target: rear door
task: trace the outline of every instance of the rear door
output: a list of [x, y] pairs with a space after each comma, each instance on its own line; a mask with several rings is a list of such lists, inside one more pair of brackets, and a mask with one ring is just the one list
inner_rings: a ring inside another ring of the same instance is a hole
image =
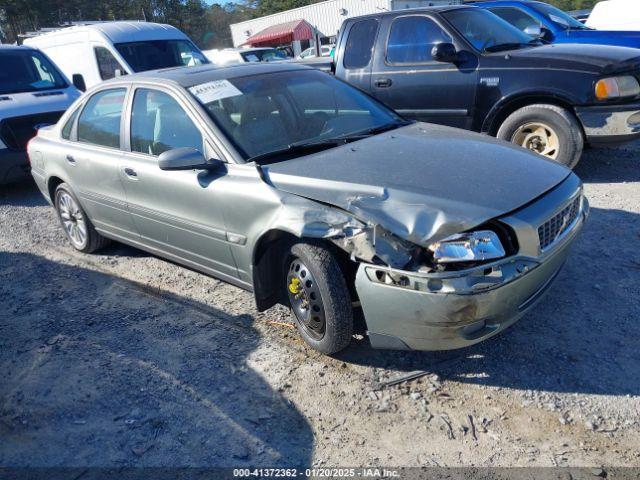
[[371, 78], [371, 88], [373, 95], [406, 117], [422, 121], [442, 124], [469, 129], [471, 124], [478, 78], [477, 57], [472, 52], [464, 52], [461, 63], [457, 64], [434, 61], [431, 55], [432, 48], [439, 43], [453, 43], [460, 52], [465, 46], [454, 39], [437, 19], [428, 15], [416, 13], [398, 16], [385, 16], [382, 22]]
[[338, 62], [335, 67], [337, 77], [346, 81], [358, 88], [366, 92], [371, 93], [371, 83], [372, 59], [380, 22], [378, 18], [370, 17], [346, 25], [347, 30], [341, 37], [341, 43], [338, 47], [340, 54], [338, 57]]
[[237, 271], [227, 239], [223, 214], [225, 196], [222, 187], [224, 172], [210, 173], [196, 170], [174, 171], [162, 171], [158, 165], [158, 155], [174, 148], [191, 147], [207, 154], [210, 150], [196, 117], [187, 104], [177, 97], [169, 90], [158, 87], [137, 87], [132, 95], [127, 134], [128, 147], [119, 174], [125, 188], [128, 206], [143, 243], [175, 259], [206, 270], [220, 277], [237, 278]]
[[122, 156], [123, 111], [128, 92], [126, 87], [103, 89], [95, 93], [85, 102], [69, 120], [62, 130], [62, 153], [69, 182], [98, 231], [106, 231], [115, 236], [127, 239], [137, 239], [137, 233], [126, 207], [125, 194], [119, 173]]

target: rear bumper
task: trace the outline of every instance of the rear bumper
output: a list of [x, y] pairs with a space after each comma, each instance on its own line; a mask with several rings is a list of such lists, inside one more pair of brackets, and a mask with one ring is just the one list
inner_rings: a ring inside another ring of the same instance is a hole
[[600, 144], [611, 145], [620, 144], [640, 138], [640, 103], [635, 104], [621, 105], [609, 105], [585, 107], [580, 107], [576, 108], [577, 115], [583, 127], [588, 143], [596, 145]]
[[7, 149], [0, 149], [0, 185], [22, 180], [28, 177], [30, 171], [28, 159], [26, 152]]

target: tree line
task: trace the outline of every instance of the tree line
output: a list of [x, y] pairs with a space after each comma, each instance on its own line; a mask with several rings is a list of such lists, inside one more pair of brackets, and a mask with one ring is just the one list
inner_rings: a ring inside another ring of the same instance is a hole
[[[220, 4], [207, 5], [203, 0], [0, 0], [0, 23], [2, 42], [13, 43], [19, 34], [48, 27], [56, 27], [76, 21], [99, 20], [143, 20], [170, 24], [186, 32], [202, 49], [232, 47], [230, 24], [314, 3], [320, 0], [242, 0]], [[565, 10], [591, 8], [598, 0], [549, 0], [549, 2]]]

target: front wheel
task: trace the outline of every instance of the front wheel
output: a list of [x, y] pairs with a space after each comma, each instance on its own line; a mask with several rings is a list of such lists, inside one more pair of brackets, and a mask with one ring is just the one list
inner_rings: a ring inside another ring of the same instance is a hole
[[584, 147], [584, 141], [581, 128], [577, 120], [573, 114], [564, 108], [555, 105], [545, 104], [535, 104], [518, 109], [506, 118], [500, 127], [497, 133], [498, 138], [511, 142], [571, 168], [577, 165]]
[[349, 346], [353, 333], [353, 311], [348, 287], [337, 260], [329, 249], [320, 242], [301, 242], [292, 246], [286, 259], [284, 272], [286, 293], [299, 333], [311, 347], [325, 354], [334, 354]]

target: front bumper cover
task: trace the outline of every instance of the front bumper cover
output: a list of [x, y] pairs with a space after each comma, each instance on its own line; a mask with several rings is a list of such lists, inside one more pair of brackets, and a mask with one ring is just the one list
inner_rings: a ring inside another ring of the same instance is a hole
[[635, 139], [640, 138], [640, 102], [635, 104], [617, 105], [607, 105], [576, 108], [576, 113], [583, 127], [588, 142], [592, 144], [615, 144], [624, 143]]
[[514, 323], [541, 299], [556, 278], [568, 255], [571, 246], [582, 227], [588, 213], [588, 202], [584, 199], [580, 213], [574, 222], [549, 250], [541, 251], [537, 239], [537, 228], [531, 228], [540, 224], [577, 195], [582, 195], [580, 181], [572, 174], [565, 182], [534, 204], [502, 220], [512, 226], [519, 236], [520, 250], [517, 255], [488, 264], [459, 272], [431, 273], [407, 272], [369, 264], [361, 264], [356, 275], [356, 287], [363, 310], [370, 341], [374, 348], [425, 350], [448, 350], [469, 346], [491, 337]]

